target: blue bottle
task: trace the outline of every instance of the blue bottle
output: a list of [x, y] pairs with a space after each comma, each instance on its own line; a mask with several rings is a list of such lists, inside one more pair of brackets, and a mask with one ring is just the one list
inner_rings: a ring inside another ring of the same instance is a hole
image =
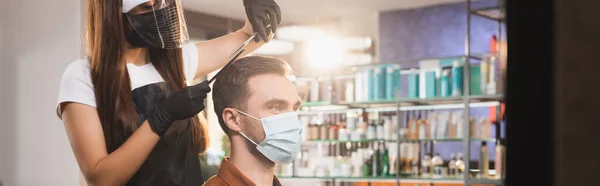
[[441, 83], [440, 84], [440, 96], [443, 97], [448, 97], [452, 95], [451, 89], [450, 78], [450, 71], [449, 69], [444, 69], [440, 78]]
[[460, 61], [455, 61], [453, 62], [452, 71], [452, 96], [462, 96], [463, 94], [463, 71], [464, 67], [458, 62]]
[[374, 76], [374, 68], [368, 68], [367, 71], [367, 77], [366, 75], [367, 81], [367, 85], [368, 91], [367, 93], [368, 97], [368, 101], [370, 101], [375, 99], [374, 88], [375, 88], [374, 83], [375, 85]]
[[419, 96], [419, 89], [420, 79], [419, 77], [420, 75], [417, 70], [411, 70], [411, 72], [408, 76], [408, 97], [411, 98], [418, 98]]
[[373, 72], [373, 90], [373, 100], [380, 100], [384, 98], [385, 96], [385, 81], [386, 73], [385, 66], [381, 65], [379, 66], [374, 67]]
[[388, 100], [394, 100], [396, 92], [399, 92], [400, 83], [400, 66], [398, 65], [391, 65], [386, 68], [387, 72], [386, 74], [385, 89], [385, 99]]

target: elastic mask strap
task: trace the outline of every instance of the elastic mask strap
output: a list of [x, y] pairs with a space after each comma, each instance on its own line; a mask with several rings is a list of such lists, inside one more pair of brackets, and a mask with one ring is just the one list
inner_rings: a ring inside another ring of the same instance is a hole
[[240, 131], [239, 133], [244, 137], [255, 145], [258, 146], [258, 144], [256, 143], [248, 137], [243, 133]]
[[241, 114], [252, 118], [258, 121], [262, 121], [261, 120], [255, 117], [248, 114], [237, 109], [235, 109], [237, 112]]
[[[241, 114], [256, 120], [261, 121], [261, 120], [255, 117], [248, 114], [237, 109], [235, 109], [237, 112]], [[239, 133], [243, 136], [248, 140], [257, 146], [258, 146], [258, 144], [252, 140], [250, 138], [240, 131]]]

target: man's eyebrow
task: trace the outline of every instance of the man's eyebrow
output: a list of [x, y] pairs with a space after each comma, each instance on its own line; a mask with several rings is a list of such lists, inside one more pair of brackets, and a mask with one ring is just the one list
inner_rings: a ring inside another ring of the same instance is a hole
[[272, 99], [271, 99], [266, 102], [265, 101], [265, 105], [274, 104], [288, 104], [288, 102], [283, 99], [279, 99], [276, 98]]

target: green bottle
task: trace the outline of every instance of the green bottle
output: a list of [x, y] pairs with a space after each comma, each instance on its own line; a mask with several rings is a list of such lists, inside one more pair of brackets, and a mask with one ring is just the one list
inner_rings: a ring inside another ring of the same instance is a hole
[[383, 166], [382, 164], [383, 171], [382, 176], [390, 176], [390, 168], [389, 153], [388, 149], [385, 147], [385, 143], [383, 146], [384, 151], [382, 156], [382, 160]]
[[374, 149], [372, 165], [372, 176], [375, 177], [380, 176], [382, 164], [381, 163], [381, 154], [379, 149], [375, 149], [375, 145], [373, 144]]

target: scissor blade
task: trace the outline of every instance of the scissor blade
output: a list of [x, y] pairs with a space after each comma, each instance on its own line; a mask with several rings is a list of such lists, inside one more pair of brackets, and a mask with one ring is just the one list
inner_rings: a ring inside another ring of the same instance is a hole
[[248, 39], [233, 52], [229, 57], [230, 58], [238, 53], [239, 51], [243, 49], [256, 37], [256, 33], [254, 33], [248, 38], [250, 39]]
[[219, 72], [209, 80], [209, 84], [213, 82], [214, 81], [216, 77], [218, 77], [220, 73], [230, 65], [235, 62], [235, 60], [246, 50], [244, 49], [243, 49], [239, 51], [238, 52], [235, 56], [235, 57], [230, 60]]

